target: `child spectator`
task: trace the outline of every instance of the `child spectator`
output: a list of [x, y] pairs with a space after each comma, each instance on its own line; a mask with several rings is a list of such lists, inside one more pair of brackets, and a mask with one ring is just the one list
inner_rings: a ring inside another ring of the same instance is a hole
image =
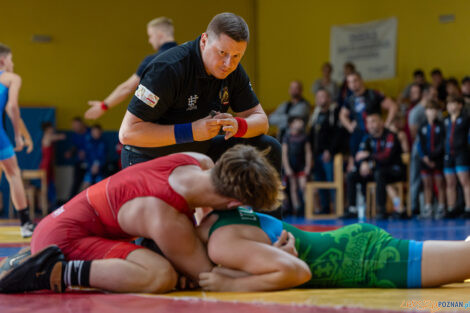
[[456, 96], [461, 96], [461, 90], [458, 82], [456, 78], [452, 77], [446, 81], [446, 91], [449, 96], [451, 95]]
[[409, 153], [410, 151], [410, 143], [409, 145], [410, 140], [407, 135], [405, 131], [406, 117], [401, 114], [397, 114], [393, 119], [391, 125], [390, 123], [389, 129], [396, 134], [399, 140], [402, 150], [403, 153]]
[[54, 142], [65, 139], [65, 134], [56, 133], [53, 124], [49, 122], [46, 122], [42, 124], [43, 135], [42, 142], [42, 155], [40, 163], [39, 168], [45, 170], [47, 175], [48, 193], [48, 198], [49, 208], [51, 209], [55, 208], [56, 200], [56, 192], [54, 180], [55, 151]]
[[425, 105], [426, 122], [422, 124], [418, 132], [418, 141], [417, 146], [419, 155], [421, 159], [421, 176], [424, 187], [425, 205], [424, 209], [421, 213], [421, 218], [430, 218], [433, 214], [432, 204], [433, 194], [433, 177], [434, 179], [438, 193], [438, 207], [434, 214], [435, 219], [443, 219], [445, 212], [445, 190], [443, 174], [444, 142], [445, 144], [445, 130], [444, 125], [439, 119], [440, 104], [436, 101], [430, 100]]
[[468, 116], [463, 111], [464, 102], [463, 98], [450, 95], [447, 100], [447, 109], [449, 116], [445, 119], [446, 139], [445, 146], [444, 169], [446, 183], [447, 197], [447, 217], [455, 217], [460, 214], [456, 207], [456, 197], [457, 177], [463, 189], [465, 204], [465, 212], [464, 217], [470, 218], [470, 162], [469, 135], [470, 121]]
[[106, 161], [106, 146], [104, 141], [102, 137], [102, 127], [98, 124], [96, 124], [91, 127], [90, 135], [86, 143], [86, 150], [87, 170], [84, 177], [84, 184], [85, 188], [100, 181], [104, 178], [103, 175], [103, 169], [105, 165]]
[[[300, 216], [303, 211], [303, 194], [306, 186], [307, 176], [311, 169], [311, 162], [312, 158], [311, 151], [311, 147], [305, 132], [305, 125], [302, 117], [289, 117], [289, 126], [282, 142], [282, 160], [285, 172], [289, 182], [290, 196], [292, 203], [294, 215]], [[301, 194], [302, 198], [298, 196]]]
[[462, 95], [464, 99], [465, 103], [465, 109], [467, 114], [470, 114], [470, 76], [466, 76], [462, 79], [461, 84], [461, 89]]

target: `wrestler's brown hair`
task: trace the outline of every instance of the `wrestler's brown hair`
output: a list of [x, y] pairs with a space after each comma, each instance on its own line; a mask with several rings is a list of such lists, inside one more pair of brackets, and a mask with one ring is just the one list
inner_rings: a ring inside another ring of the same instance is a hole
[[214, 168], [211, 171], [211, 178], [217, 192], [227, 197], [230, 197], [242, 202], [242, 204], [252, 206], [255, 210], [270, 211], [274, 210], [278, 208], [283, 198], [282, 185], [279, 175], [275, 168], [270, 164], [266, 157], [268, 150], [262, 152], [251, 146], [245, 145], [236, 145], [225, 152], [215, 164]]
[[235, 14], [225, 12], [217, 15], [212, 19], [207, 28], [206, 32], [208, 33], [215, 34], [218, 38], [220, 34], [224, 34], [228, 36], [232, 39], [238, 42], [243, 42], [241, 41], [249, 42], [249, 30], [248, 26], [243, 18]]

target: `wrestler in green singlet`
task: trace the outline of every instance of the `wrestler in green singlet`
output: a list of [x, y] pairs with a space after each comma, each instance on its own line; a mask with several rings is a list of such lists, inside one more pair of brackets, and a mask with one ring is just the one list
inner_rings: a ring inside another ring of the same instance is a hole
[[217, 228], [229, 225], [238, 225], [242, 224], [259, 227], [269, 236], [271, 243], [275, 242], [283, 230], [290, 232], [296, 239], [296, 246], [298, 257], [307, 263], [310, 268], [312, 275], [311, 280], [299, 287], [304, 288], [334, 287], [341, 288], [347, 287], [356, 288], [364, 287], [395, 288], [415, 288], [421, 286], [421, 265], [422, 243], [410, 240], [403, 240], [394, 238], [381, 228], [365, 223], [349, 225], [333, 231], [321, 232], [307, 232], [267, 215], [254, 212], [249, 209], [239, 208], [235, 210], [213, 212], [218, 216], [218, 220], [211, 227], [209, 237]]

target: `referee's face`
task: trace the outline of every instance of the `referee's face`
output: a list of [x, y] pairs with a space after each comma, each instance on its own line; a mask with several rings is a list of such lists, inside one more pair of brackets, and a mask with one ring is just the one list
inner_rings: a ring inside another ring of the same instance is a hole
[[203, 33], [201, 37], [200, 47], [201, 49], [201, 54], [205, 69], [207, 73], [219, 79], [223, 79], [225, 78], [236, 69], [247, 47], [247, 42], [245, 41], [238, 42], [232, 39], [228, 36], [224, 34], [220, 34], [218, 37], [214, 34]]

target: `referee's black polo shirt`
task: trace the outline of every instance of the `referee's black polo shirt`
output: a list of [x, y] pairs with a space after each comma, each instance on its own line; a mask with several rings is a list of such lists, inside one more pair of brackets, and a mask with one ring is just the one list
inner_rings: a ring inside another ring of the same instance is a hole
[[[159, 55], [147, 66], [142, 76], [140, 84], [128, 107], [128, 111], [144, 121], [166, 125], [170, 125], [193, 122], [209, 115], [211, 110], [226, 112], [229, 107], [235, 112], [242, 112], [254, 107], [260, 103], [251, 86], [249, 78], [240, 63], [237, 69], [224, 79], [221, 80], [207, 74], [202, 61], [199, 45], [200, 36], [196, 40], [182, 44]], [[178, 144], [170, 147], [178, 146], [176, 150], [171, 148], [169, 152], [180, 151], [195, 151], [204, 152], [202, 148], [194, 148], [204, 142], [194, 142], [185, 144]], [[166, 155], [162, 148], [136, 148], [148, 155], [158, 156]]]

